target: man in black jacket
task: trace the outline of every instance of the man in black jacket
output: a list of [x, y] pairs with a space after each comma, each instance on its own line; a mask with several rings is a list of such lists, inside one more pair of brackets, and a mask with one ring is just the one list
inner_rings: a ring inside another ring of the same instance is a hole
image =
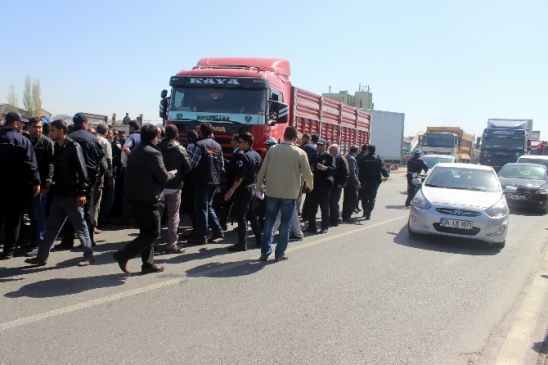
[[319, 204], [321, 211], [321, 227], [320, 234], [327, 233], [330, 225], [330, 212], [329, 214], [331, 192], [334, 181], [333, 175], [335, 172], [335, 162], [333, 156], [326, 151], [328, 142], [320, 138], [317, 142], [317, 153], [310, 162], [311, 167], [314, 177], [314, 190], [306, 195], [310, 198], [308, 217], [309, 224], [306, 231], [312, 233], [317, 233], [316, 222], [316, 216]]
[[[73, 118], [74, 127], [69, 134], [70, 138], [81, 146], [86, 165], [88, 178], [90, 183], [90, 189], [87, 191], [86, 202], [84, 209], [85, 220], [87, 224], [92, 244], [95, 245], [94, 238], [94, 232], [96, 224], [94, 217], [95, 213], [94, 204], [97, 186], [96, 186], [101, 176], [108, 168], [106, 161], [103, 157], [105, 156], [104, 150], [99, 144], [96, 137], [92, 134], [87, 132], [88, 122], [87, 116], [83, 113], [76, 113]], [[55, 248], [64, 249], [71, 249], [74, 244], [73, 240], [74, 230], [68, 223], [64, 231], [64, 238], [61, 244]]]
[[126, 267], [128, 261], [140, 253], [142, 261], [141, 273], [145, 274], [165, 271], [163, 267], [154, 264], [154, 244], [160, 233], [160, 215], [158, 209], [160, 203], [164, 197], [164, 186], [169, 179], [175, 177], [174, 173], [166, 170], [160, 149], [156, 146], [158, 139], [158, 128], [151, 124], [145, 124], [141, 130], [141, 141], [138, 146], [134, 148], [129, 156], [126, 174], [126, 195], [128, 202], [131, 206], [139, 228], [139, 235], [122, 249], [114, 253], [114, 258], [123, 272], [130, 273]]
[[29, 214], [31, 222], [31, 243], [33, 250], [26, 256], [34, 256], [37, 254], [39, 245], [44, 238], [47, 221], [46, 208], [48, 192], [52, 181], [54, 170], [53, 160], [54, 150], [54, 145], [52, 140], [42, 134], [42, 121], [38, 118], [34, 117], [29, 120], [27, 125], [30, 139], [34, 149], [40, 175], [41, 185], [39, 195], [35, 197], [30, 201], [29, 208]]
[[376, 154], [376, 147], [373, 145], [369, 145], [367, 149], [367, 154], [362, 156], [358, 161], [359, 175], [360, 182], [362, 186], [362, 206], [364, 210], [363, 215], [367, 221], [370, 219], [372, 210], [374, 209], [377, 192], [381, 182], [386, 181], [389, 176], [389, 172], [386, 168], [383, 160], [380, 156]]
[[2, 174], [0, 181], [0, 190], [2, 194], [0, 205], [0, 226], [4, 223], [5, 239], [2, 258], [9, 259], [13, 257], [19, 234], [20, 224], [26, 201], [28, 196], [38, 197], [41, 182], [35, 155], [31, 142], [21, 134], [25, 122], [19, 113], [11, 112], [6, 115], [4, 127], [0, 131], [0, 170]]
[[[213, 207], [213, 198], [220, 184], [220, 180], [221, 170], [223, 166], [223, 156], [221, 146], [212, 138], [213, 134], [213, 126], [209, 123], [204, 123], [199, 126], [202, 138], [196, 142], [190, 156], [190, 163], [191, 167], [195, 173], [194, 180], [195, 178], [194, 196], [198, 235], [195, 239], [189, 240], [189, 243], [200, 244], [205, 244], [224, 237], [223, 231]], [[212, 226], [213, 234], [208, 240], [207, 233], [208, 226]]]
[[174, 125], [169, 125], [164, 128], [166, 137], [158, 146], [161, 151], [166, 170], [175, 172], [175, 177], [167, 182], [164, 187], [164, 192], [165, 196], [164, 200], [160, 205], [159, 213], [161, 217], [167, 208], [168, 221], [167, 224], [167, 253], [184, 253], [184, 250], [178, 246], [178, 232], [180, 220], [179, 213], [181, 202], [181, 189], [183, 185], [184, 176], [190, 171], [189, 157], [185, 148], [177, 141], [178, 135], [178, 128]]
[[73, 227], [84, 249], [84, 256], [78, 266], [88, 266], [94, 262], [92, 245], [87, 225], [84, 218], [84, 208], [90, 186], [83, 152], [80, 145], [68, 137], [68, 125], [63, 120], [56, 120], [51, 123], [51, 137], [56, 142], [54, 154], [54, 170], [53, 181], [55, 185], [53, 202], [51, 206], [44, 239], [41, 243], [36, 257], [25, 260], [28, 264], [40, 266], [46, 265], [49, 254], [54, 242], [67, 218]]
[[346, 185], [347, 180], [349, 176], [349, 170], [348, 163], [345, 157], [340, 154], [340, 147], [336, 144], [334, 144], [329, 147], [329, 153], [335, 158], [335, 172], [333, 176], [334, 182], [331, 193], [330, 206], [330, 224], [335, 227], [339, 225], [341, 218], [339, 203], [340, 201], [343, 189]]

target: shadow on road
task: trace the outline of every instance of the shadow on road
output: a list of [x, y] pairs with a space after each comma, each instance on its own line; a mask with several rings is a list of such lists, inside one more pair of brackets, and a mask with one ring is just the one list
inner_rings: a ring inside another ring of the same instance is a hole
[[386, 209], [401, 210], [406, 210], [404, 204], [400, 204], [402, 205], [386, 205], [385, 207]]
[[547, 214], [539, 210], [534, 210], [521, 207], [509, 206], [511, 215], [528, 216], [543, 216]]
[[499, 248], [494, 246], [490, 247], [487, 243], [470, 239], [465, 239], [442, 236], [430, 235], [420, 235], [416, 237], [410, 237], [407, 228], [407, 224], [398, 231], [400, 232], [386, 232], [395, 235], [394, 239], [394, 243], [404, 246], [418, 249], [451, 253], [471, 255], [496, 255], [501, 251]]
[[95, 289], [107, 287], [119, 286], [125, 284], [124, 280], [127, 276], [124, 274], [111, 274], [98, 276], [77, 278], [60, 278], [50, 279], [29, 284], [23, 286], [16, 291], [6, 293], [4, 297], [13, 298], [25, 297], [38, 298], [46, 298], [63, 296], [75, 294]]
[[240, 262], [220, 263], [207, 263], [187, 270], [187, 276], [220, 278], [233, 277], [245, 276], [254, 274], [264, 268], [267, 264], [276, 262], [275, 261], [261, 262], [257, 260], [245, 260]]

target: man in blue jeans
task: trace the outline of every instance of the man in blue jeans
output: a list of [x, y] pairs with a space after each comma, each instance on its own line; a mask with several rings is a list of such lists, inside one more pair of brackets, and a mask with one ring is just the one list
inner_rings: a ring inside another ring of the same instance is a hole
[[40, 192], [38, 196], [31, 198], [28, 211], [31, 221], [31, 239], [32, 251], [26, 254], [30, 257], [36, 256], [39, 246], [44, 238], [47, 222], [46, 208], [47, 198], [47, 194], [52, 180], [54, 169], [53, 161], [54, 145], [52, 140], [42, 134], [42, 129], [43, 125], [41, 119], [34, 117], [29, 119], [27, 127], [36, 158], [41, 181]]
[[86, 222], [84, 218], [84, 207], [90, 187], [83, 151], [80, 145], [68, 137], [68, 125], [63, 120], [56, 120], [51, 123], [51, 137], [56, 142], [54, 154], [54, 172], [53, 181], [55, 185], [55, 195], [51, 208], [44, 239], [41, 243], [36, 257], [24, 261], [29, 264], [39, 266], [46, 265], [49, 254], [55, 240], [67, 218], [73, 226], [84, 249], [84, 257], [77, 266], [88, 266], [94, 262], [91, 240]]
[[275, 261], [286, 261], [288, 257], [285, 253], [289, 240], [290, 224], [291, 218], [295, 209], [296, 201], [301, 191], [301, 178], [304, 179], [306, 187], [310, 192], [313, 188], [313, 177], [306, 153], [295, 144], [298, 134], [295, 127], [286, 127], [284, 134], [284, 142], [270, 148], [260, 169], [257, 179], [257, 189], [265, 194], [266, 205], [265, 222], [260, 261], [266, 261], [272, 252], [272, 244], [274, 232], [274, 224], [279, 211], [281, 214], [280, 232], [275, 253]]

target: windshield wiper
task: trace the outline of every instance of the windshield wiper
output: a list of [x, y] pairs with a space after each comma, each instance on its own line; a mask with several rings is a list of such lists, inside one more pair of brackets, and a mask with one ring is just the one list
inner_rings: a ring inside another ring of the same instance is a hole
[[425, 184], [425, 186], [430, 187], [441, 187], [441, 186], [433, 184]]

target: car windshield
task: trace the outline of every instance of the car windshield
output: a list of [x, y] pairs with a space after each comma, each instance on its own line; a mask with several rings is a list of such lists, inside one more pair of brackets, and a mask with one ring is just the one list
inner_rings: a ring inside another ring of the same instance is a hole
[[499, 176], [505, 178], [529, 179], [534, 180], [545, 180], [545, 168], [541, 166], [526, 165], [506, 164], [499, 172]]
[[517, 162], [519, 163], [523, 163], [540, 164], [546, 166], [548, 169], [548, 158], [546, 159], [533, 159], [525, 157], [520, 157]]
[[434, 147], [455, 147], [455, 136], [448, 134], [425, 134], [423, 137], [422, 144], [423, 146]]
[[481, 170], [458, 167], [444, 167], [436, 166], [425, 182], [425, 186], [440, 188], [465, 190], [478, 191], [495, 192], [500, 191], [498, 180], [494, 172], [489, 170]]
[[454, 158], [450, 157], [430, 156], [423, 156], [422, 159], [430, 169], [436, 165], [436, 164], [441, 163], [452, 163]]
[[482, 148], [486, 149], [493, 148], [499, 148], [512, 149], [519, 150], [524, 148], [524, 144], [525, 142], [524, 138], [497, 138], [485, 137], [482, 143]]
[[170, 103], [170, 113], [173, 119], [191, 119], [213, 121], [229, 121], [244, 122], [247, 124], [253, 124], [264, 123], [264, 118], [266, 107], [266, 98], [267, 94], [265, 89], [244, 89], [205, 87], [175, 87], [172, 91]]

